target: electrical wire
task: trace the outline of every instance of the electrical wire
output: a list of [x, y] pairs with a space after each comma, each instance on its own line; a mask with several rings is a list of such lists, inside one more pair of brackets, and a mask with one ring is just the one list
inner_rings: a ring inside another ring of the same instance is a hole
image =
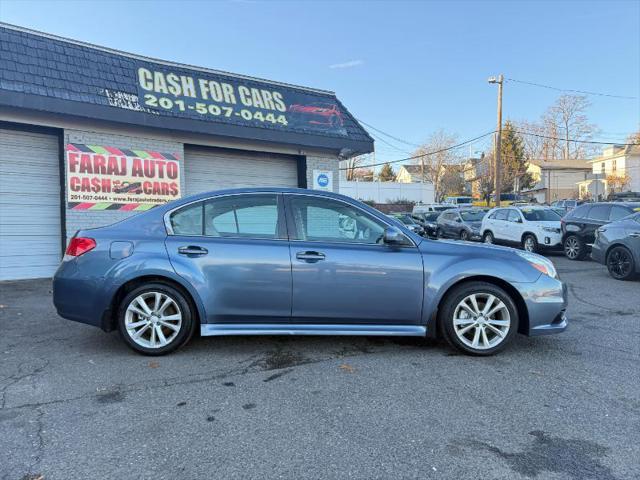
[[587, 91], [581, 90], [560, 88], [533, 82], [521, 80], [510, 78], [506, 78], [507, 81], [519, 83], [543, 88], [557, 91], [578, 93], [587, 95], [607, 97], [613, 98], [633, 100], [637, 100], [639, 98], [635, 96], [630, 96], [616, 95], [598, 92]]
[[341, 168], [338, 170], [349, 170], [357, 168], [370, 168], [380, 166], [387, 164], [393, 164], [417, 159], [451, 150], [456, 149], [469, 144], [482, 138], [484, 138], [495, 133], [495, 131], [492, 131], [449, 147], [448, 147], [434, 151], [408, 157], [400, 159], [382, 162], [374, 164], [366, 165], [361, 166], [353, 168]]
[[406, 144], [410, 146], [416, 147], [420, 147], [421, 145], [404, 140], [383, 131], [365, 122], [360, 119], [356, 118], [356, 120], [364, 125], [377, 132], [401, 143]]
[[[609, 141], [596, 141], [584, 140], [568, 139], [569, 143], [574, 143], [596, 144], [607, 145], [611, 145], [613, 144], [621, 146], [633, 146], [640, 145], [640, 143], [621, 143]], [[531, 132], [522, 131], [518, 130], [513, 130], [515, 133], [553, 140], [556, 140], [566, 142], [568, 140], [563, 138], [542, 135]]]

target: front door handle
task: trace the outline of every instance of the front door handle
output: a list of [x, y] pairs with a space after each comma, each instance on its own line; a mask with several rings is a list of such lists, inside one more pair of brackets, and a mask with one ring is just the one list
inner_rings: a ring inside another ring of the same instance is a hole
[[304, 261], [309, 262], [315, 262], [320, 261], [325, 259], [325, 254], [320, 252], [314, 251], [306, 251], [302, 252], [298, 252], [296, 255], [296, 259]]
[[196, 256], [200, 256], [205, 255], [209, 252], [208, 251], [207, 249], [199, 246], [195, 246], [192, 245], [188, 246], [183, 246], [178, 248], [178, 253], [183, 255]]

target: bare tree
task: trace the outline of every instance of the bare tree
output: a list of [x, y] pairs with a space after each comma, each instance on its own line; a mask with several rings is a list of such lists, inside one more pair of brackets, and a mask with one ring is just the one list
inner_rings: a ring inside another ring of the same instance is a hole
[[454, 150], [444, 150], [451, 147], [456, 143], [457, 137], [442, 130], [439, 130], [431, 135], [426, 142], [414, 152], [413, 156], [417, 156], [415, 163], [421, 166], [422, 174], [422, 181], [432, 183], [434, 188], [435, 200], [440, 202], [445, 192], [442, 180], [446, 172], [447, 166], [460, 162], [461, 158]]
[[591, 104], [585, 95], [561, 95], [543, 116], [543, 124], [549, 137], [562, 138], [562, 154], [558, 157], [557, 146], [553, 146], [553, 158], [574, 159], [585, 158], [596, 153], [596, 148], [587, 144], [573, 142], [570, 140], [589, 141], [599, 129], [593, 124], [589, 123], [586, 112]]
[[341, 163], [341, 167], [346, 169], [346, 181], [352, 181], [360, 178], [363, 175], [358, 174], [358, 170], [363, 168], [367, 170], [364, 165], [372, 163], [372, 158], [373, 158], [371, 154], [366, 154], [362, 155], [356, 156], [342, 162]]
[[626, 140], [626, 143], [633, 144], [640, 144], [640, 130], [637, 131], [629, 135]]

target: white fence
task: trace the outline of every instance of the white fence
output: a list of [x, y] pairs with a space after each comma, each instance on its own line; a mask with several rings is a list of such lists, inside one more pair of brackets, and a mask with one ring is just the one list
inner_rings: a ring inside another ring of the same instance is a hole
[[340, 180], [339, 185], [339, 193], [363, 201], [372, 201], [383, 204], [393, 202], [397, 200], [406, 200], [417, 203], [434, 203], [434, 189], [432, 183], [409, 183], [387, 182], [370, 182], [350, 181]]

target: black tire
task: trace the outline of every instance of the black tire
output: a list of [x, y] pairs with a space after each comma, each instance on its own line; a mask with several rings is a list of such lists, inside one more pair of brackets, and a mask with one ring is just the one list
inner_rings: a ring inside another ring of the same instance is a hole
[[537, 253], [539, 251], [539, 247], [536, 236], [532, 234], [525, 234], [522, 238], [521, 245], [522, 249], [529, 252], [533, 253]]
[[[172, 286], [164, 283], [155, 282], [140, 286], [129, 293], [124, 297], [118, 308], [117, 322], [119, 331], [122, 338], [127, 345], [138, 353], [151, 356], [158, 356], [170, 353], [176, 350], [188, 342], [195, 330], [195, 318], [197, 318], [191, 304], [182, 292]], [[179, 309], [182, 318], [178, 333], [167, 345], [155, 348], [149, 348], [135, 342], [129, 334], [125, 325], [127, 309], [133, 300], [140, 295], [153, 292], [158, 292], [172, 299]]]
[[[472, 281], [453, 288], [452, 290], [447, 293], [439, 309], [438, 320], [440, 333], [444, 337], [448, 344], [466, 354], [477, 356], [487, 356], [495, 354], [505, 348], [511, 341], [518, 329], [519, 318], [516, 305], [510, 295], [503, 289], [491, 283], [476, 281]], [[477, 294], [481, 295], [486, 294], [492, 295], [501, 300], [508, 311], [510, 322], [509, 328], [501, 342], [491, 348], [481, 349], [474, 348], [464, 343], [458, 336], [455, 331], [454, 322], [454, 316], [456, 309], [461, 301], [472, 294]]]
[[444, 233], [442, 229], [441, 228], [437, 228], [436, 231], [436, 238], [440, 239], [444, 238]]
[[466, 231], [468, 230], [461, 230], [460, 235], [460, 240], [464, 241], [468, 241], [469, 239], [469, 233]]
[[492, 232], [490, 231], [486, 231], [483, 235], [482, 239], [484, 244], [485, 243], [489, 244], [493, 244], [495, 243], [495, 239]]
[[635, 271], [635, 264], [632, 253], [625, 246], [614, 246], [607, 255], [606, 264], [611, 277], [618, 280], [631, 280], [636, 276]]
[[586, 256], [587, 252], [586, 245], [580, 237], [576, 235], [570, 235], [565, 238], [563, 245], [563, 249], [566, 257], [571, 260], [579, 261], [583, 260]]

